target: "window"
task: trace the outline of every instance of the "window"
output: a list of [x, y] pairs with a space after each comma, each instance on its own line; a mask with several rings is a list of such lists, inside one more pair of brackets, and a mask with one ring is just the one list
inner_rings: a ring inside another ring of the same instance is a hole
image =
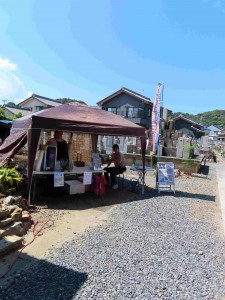
[[32, 107], [24, 107], [22, 108], [29, 109], [31, 111], [32, 111]]
[[39, 111], [43, 109], [45, 107], [41, 106], [36, 106], [34, 107], [35, 111]]
[[126, 113], [127, 113], [126, 117], [129, 118], [140, 118], [144, 116], [144, 110], [141, 108], [131, 107], [127, 107], [127, 109]]
[[128, 118], [132, 118], [134, 115], [134, 108], [132, 107], [128, 107], [127, 110], [127, 116]]
[[109, 107], [108, 110], [109, 111], [115, 114], [117, 114], [117, 108], [115, 107]]

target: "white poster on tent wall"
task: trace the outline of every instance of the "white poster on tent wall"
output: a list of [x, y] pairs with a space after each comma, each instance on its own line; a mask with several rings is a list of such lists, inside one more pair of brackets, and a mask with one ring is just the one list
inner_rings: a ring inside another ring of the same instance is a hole
[[92, 172], [84, 172], [83, 180], [83, 184], [85, 185], [93, 183], [92, 182]]
[[64, 173], [62, 172], [54, 172], [54, 187], [60, 187], [64, 186]]

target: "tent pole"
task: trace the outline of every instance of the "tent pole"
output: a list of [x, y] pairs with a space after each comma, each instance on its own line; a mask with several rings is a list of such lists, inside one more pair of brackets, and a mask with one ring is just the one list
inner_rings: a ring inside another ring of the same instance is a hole
[[143, 171], [142, 176], [143, 181], [141, 194], [144, 195], [145, 189], [145, 168], [146, 160], [145, 162], [146, 158], [146, 139], [145, 137], [141, 137], [141, 142], [142, 158], [142, 164], [143, 166], [142, 173]]

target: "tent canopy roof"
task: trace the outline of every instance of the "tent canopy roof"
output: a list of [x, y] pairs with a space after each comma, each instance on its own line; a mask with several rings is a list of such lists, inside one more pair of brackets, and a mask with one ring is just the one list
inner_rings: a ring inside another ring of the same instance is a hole
[[88, 133], [92, 134], [93, 140], [98, 135], [110, 135], [137, 136], [141, 137], [143, 169], [145, 165], [144, 155], [145, 157], [145, 128], [135, 124], [132, 122], [122, 117], [96, 107], [92, 107], [76, 103], [70, 103], [68, 104], [62, 105], [44, 110], [31, 115], [13, 121], [11, 131], [9, 137], [4, 142], [0, 148], [0, 166], [4, 164], [8, 159], [14, 155], [28, 142], [28, 187], [30, 191], [32, 178], [34, 162], [41, 130], [58, 130], [67, 131]]
[[13, 127], [16, 128], [27, 129], [31, 128], [38, 129], [55, 129], [69, 131], [77, 131], [79, 132], [90, 133], [112, 135], [144, 136], [145, 136], [145, 128], [138, 125], [124, 118], [123, 117], [101, 109], [98, 107], [93, 107], [75, 103], [70, 103], [68, 104], [62, 105], [44, 110], [31, 115], [13, 121]]
[[7, 162], [9, 158], [13, 157], [26, 143], [28, 140], [28, 157], [30, 161], [30, 166], [32, 165], [36, 151], [41, 129], [46, 130], [60, 130], [64, 131], [88, 133], [93, 135], [136, 136], [143, 138], [145, 137], [145, 128], [138, 125], [120, 116], [107, 111], [103, 110], [98, 107], [94, 107], [83, 105], [79, 103], [71, 103], [62, 105], [44, 110], [38, 112], [15, 120], [13, 121], [11, 130], [9, 135], [0, 147], [0, 166]]

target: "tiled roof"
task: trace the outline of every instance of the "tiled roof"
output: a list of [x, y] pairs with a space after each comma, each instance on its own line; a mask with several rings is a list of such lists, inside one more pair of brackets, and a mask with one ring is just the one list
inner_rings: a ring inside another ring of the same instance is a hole
[[191, 126], [191, 128], [198, 132], [203, 133], [205, 133], [203, 132], [205, 131], [200, 129], [195, 127], [196, 126]]
[[61, 103], [59, 101], [49, 98], [41, 96], [36, 94], [31, 94], [33, 95], [19, 103], [19, 105], [26, 103], [26, 102], [32, 98], [35, 98], [44, 104], [48, 106], [52, 106], [53, 107], [61, 105]]
[[211, 131], [219, 131], [223, 130], [219, 127], [212, 125], [207, 128], [207, 129]]
[[1, 108], [6, 109], [4, 110], [8, 111], [13, 114], [15, 114], [20, 113], [24, 116], [28, 115], [32, 113], [30, 110], [16, 107], [13, 106], [9, 106], [5, 105], [5, 106]]
[[175, 120], [181, 119], [185, 120], [190, 123], [193, 124], [197, 125], [201, 127], [202, 127], [202, 125], [190, 119], [186, 118], [182, 116], [177, 116], [179, 117], [175, 117], [172, 121], [177, 121]]
[[122, 93], [125, 93], [134, 97], [137, 99], [138, 99], [145, 102], [145, 103], [149, 104], [151, 103], [152, 105], [151, 99], [145, 96], [135, 92], [131, 90], [124, 87], [122, 87], [122, 88], [98, 102], [97, 101], [97, 105], [101, 105], [105, 102], [109, 100]]

